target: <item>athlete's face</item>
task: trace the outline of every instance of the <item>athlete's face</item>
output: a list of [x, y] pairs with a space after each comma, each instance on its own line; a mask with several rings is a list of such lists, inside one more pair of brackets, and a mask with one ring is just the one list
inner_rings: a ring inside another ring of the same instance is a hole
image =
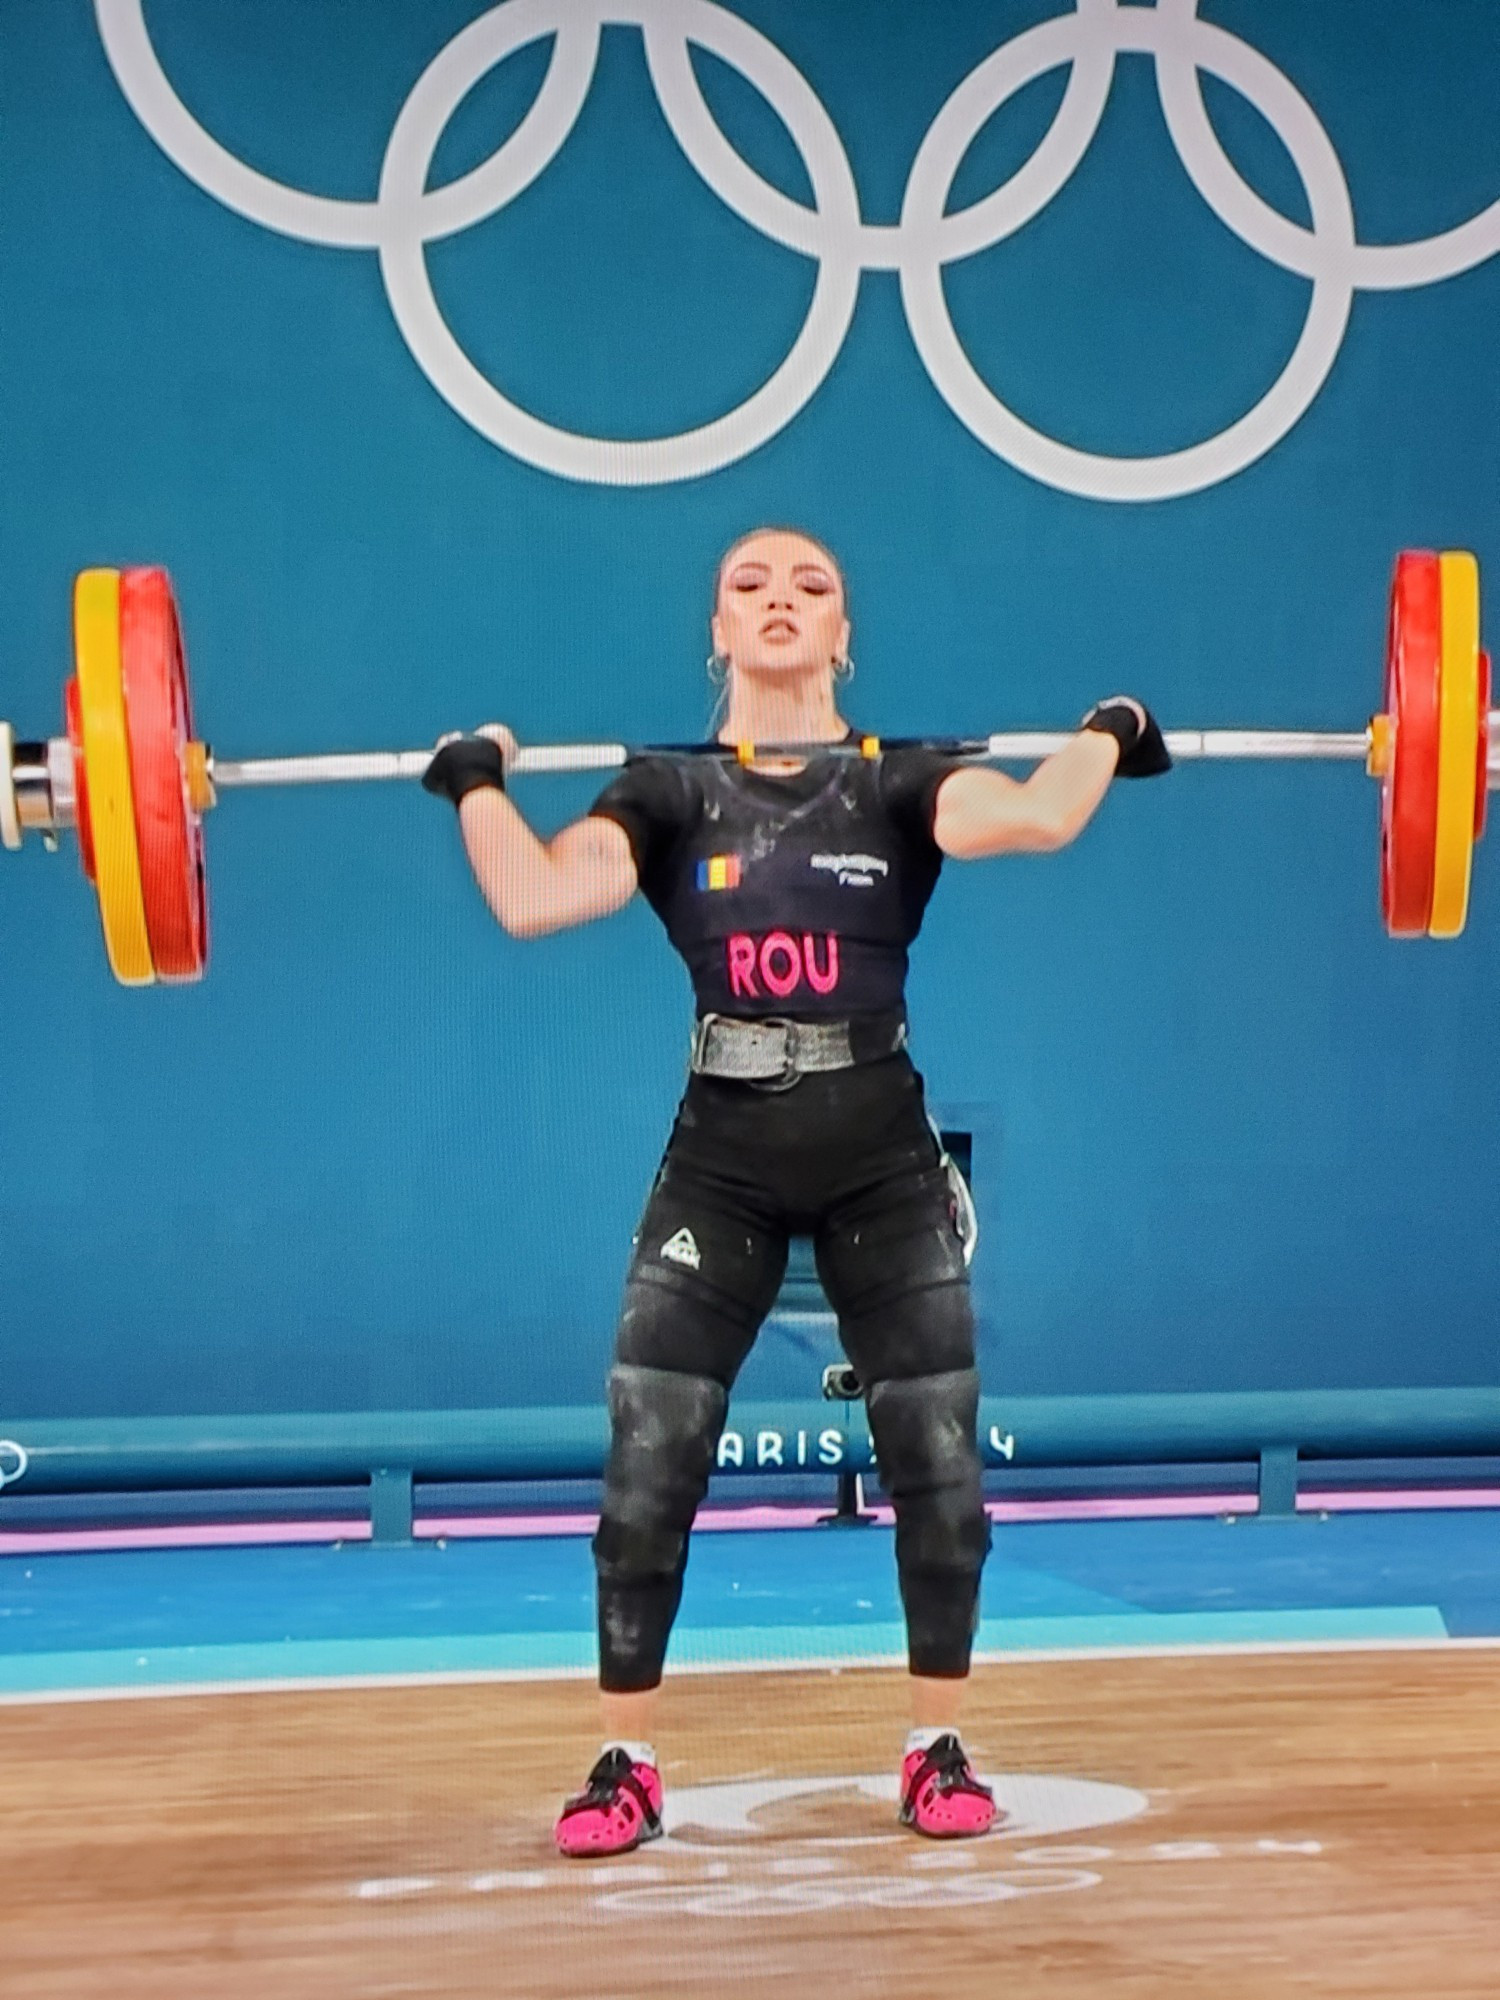
[[722, 569], [716, 610], [712, 623], [715, 648], [738, 671], [765, 674], [831, 672], [836, 662], [846, 658], [850, 634], [840, 573], [819, 545], [795, 533], [769, 531], [748, 536], [732, 549]]

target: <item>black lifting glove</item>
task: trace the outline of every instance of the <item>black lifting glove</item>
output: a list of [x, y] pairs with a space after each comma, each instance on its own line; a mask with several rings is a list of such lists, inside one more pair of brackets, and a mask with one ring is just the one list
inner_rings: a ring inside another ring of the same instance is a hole
[[1172, 761], [1158, 724], [1144, 705], [1118, 695], [1096, 704], [1081, 720], [1080, 729], [1112, 734], [1120, 747], [1116, 775], [1125, 778], [1146, 778], [1162, 774], [1172, 769]]
[[468, 793], [485, 786], [505, 791], [504, 761], [500, 746], [488, 736], [462, 736], [446, 743], [436, 752], [421, 779], [422, 787], [434, 795], [446, 797], [456, 808]]

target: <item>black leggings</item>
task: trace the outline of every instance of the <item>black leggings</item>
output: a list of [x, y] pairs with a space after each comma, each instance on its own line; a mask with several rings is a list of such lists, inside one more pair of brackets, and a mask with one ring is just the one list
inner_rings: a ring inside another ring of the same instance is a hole
[[680, 1596], [690, 1528], [711, 1473], [731, 1387], [782, 1284], [790, 1235], [808, 1234], [845, 1350], [863, 1385], [881, 1478], [896, 1511], [898, 1566], [913, 1672], [953, 1678], [967, 1672], [987, 1536], [975, 1435], [978, 1390], [969, 1290], [952, 1189], [926, 1116], [920, 1078], [904, 1054], [845, 1070], [805, 1077], [786, 1092], [698, 1076], [691, 1078], [635, 1240], [610, 1381], [612, 1438], [596, 1552], [602, 1687], [629, 1692], [657, 1685]]

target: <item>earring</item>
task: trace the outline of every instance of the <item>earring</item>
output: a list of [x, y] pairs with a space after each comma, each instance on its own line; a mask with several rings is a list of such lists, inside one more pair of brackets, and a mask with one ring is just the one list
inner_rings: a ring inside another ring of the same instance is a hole
[[729, 660], [715, 650], [706, 657], [706, 671], [709, 679], [716, 686], [723, 686], [727, 680]]
[[846, 683], [854, 678], [855, 666], [851, 656], [846, 654], [843, 658], [834, 661], [834, 675], [836, 680], [842, 683]]

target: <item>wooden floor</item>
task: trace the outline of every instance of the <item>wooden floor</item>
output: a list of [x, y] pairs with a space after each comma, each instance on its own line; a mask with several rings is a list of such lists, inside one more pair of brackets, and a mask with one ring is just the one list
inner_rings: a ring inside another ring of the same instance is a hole
[[1007, 1836], [941, 1846], [899, 1832], [872, 1782], [892, 1772], [903, 1726], [901, 1677], [885, 1670], [684, 1676], [670, 1686], [660, 1744], [681, 1820], [668, 1840], [613, 1864], [567, 1864], [552, 1854], [548, 1827], [559, 1792], [579, 1780], [595, 1746], [591, 1690], [579, 1682], [245, 1694], [0, 1708], [0, 1993], [8, 2000], [365, 2000], [365, 1996], [561, 1996], [769, 1995], [1097, 2000], [1264, 2000], [1283, 1995], [1495, 2000], [1500, 1972], [1500, 1650], [1036, 1661], [978, 1672], [968, 1734], [1022, 1822]]

